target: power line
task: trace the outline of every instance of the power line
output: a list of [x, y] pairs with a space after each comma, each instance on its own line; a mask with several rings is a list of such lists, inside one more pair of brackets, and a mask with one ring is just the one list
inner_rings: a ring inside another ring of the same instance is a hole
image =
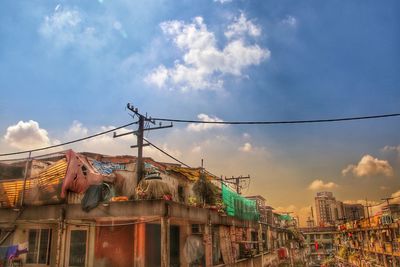
[[396, 197], [391, 197], [385, 198], [385, 200], [376, 204], [372, 205], [365, 205], [361, 204], [365, 207], [373, 207], [380, 206], [387, 202], [386, 199], [391, 200], [395, 199], [400, 198], [400, 196], [394, 196]]
[[[62, 150], [55, 152], [51, 153], [43, 154], [35, 156], [31, 156], [29, 159], [34, 160], [32, 159], [50, 158], [56, 158], [60, 156], [65, 154], [68, 150]], [[11, 162], [20, 161], [24, 161], [28, 160], [28, 158], [26, 157], [22, 157], [20, 158], [1, 159], [0, 162]]]
[[[143, 138], [144, 142], [145, 141], [151, 146], [155, 148], [167, 156], [171, 158], [184, 166], [188, 168], [194, 168], [192, 167], [178, 159], [162, 149], [149, 141], [147, 139]], [[211, 176], [215, 178], [214, 179], [219, 181], [227, 186], [229, 186], [228, 183], [231, 184], [233, 183], [229, 181], [226, 181], [222, 180], [222, 177], [220, 178], [214, 174], [204, 169], [203, 168], [204, 172], [205, 172]]]
[[192, 168], [192, 167], [181, 161], [173, 156], [167, 152], [163, 150], [154, 144], [147, 140], [148, 139], [143, 138], [143, 140], [147, 142], [150, 145], [156, 149], [169, 157], [173, 159], [179, 163], [185, 166], [185, 167]]
[[372, 119], [377, 119], [382, 118], [395, 117], [400, 116], [400, 113], [394, 113], [392, 114], [386, 114], [366, 116], [353, 117], [335, 118], [322, 119], [308, 120], [296, 120], [274, 121], [213, 121], [191, 120], [180, 119], [162, 118], [153, 118], [153, 120], [160, 121], [164, 121], [182, 123], [188, 123], [211, 124], [217, 124], [240, 125], [262, 125], [285, 124], [293, 124], [316, 123], [336, 122], [347, 121], [363, 120]]
[[0, 156], [7, 156], [21, 154], [32, 152], [35, 152], [45, 150], [75, 143], [79, 142], [96, 137], [124, 128], [130, 126], [134, 124], [137, 124], [137, 122], [133, 122], [105, 131], [101, 132], [91, 135], [81, 138], [66, 142], [60, 144], [43, 147], [30, 150], [21, 151], [17, 152], [5, 153], [1, 153]]
[[143, 143], [144, 139], [144, 132], [147, 131], [163, 129], [173, 127], [172, 123], [167, 126], [162, 126], [162, 122], [158, 127], [149, 127], [151, 122], [151, 124], [155, 125], [155, 121], [150, 117], [147, 116], [147, 112], [145, 115], [139, 112], [138, 108], [135, 108], [132, 104], [128, 103], [126, 108], [134, 114], [130, 114], [133, 119], [136, 115], [138, 118], [138, 130], [121, 134], [117, 134], [114, 131], [114, 138], [115, 138], [131, 134], [135, 134], [137, 138], [137, 144], [130, 147], [133, 148], [138, 148], [137, 158], [136, 171], [137, 179], [139, 183], [142, 178], [143, 174], [143, 147], [147, 145]]
[[[190, 120], [177, 119], [165, 118], [149, 118], [149, 120], [153, 121], [165, 121], [183, 123], [215, 124], [247, 125], [264, 125], [287, 124], [294, 124], [317, 123], [335, 122], [346, 121], [362, 120], [395, 117], [400, 116], [400, 113], [394, 113], [392, 114], [386, 114], [367, 116], [353, 117], [335, 118], [327, 119], [305, 120], [298, 120], [276, 121], [212, 121]], [[1, 153], [0, 156], [6, 156], [15, 155], [46, 150], [83, 141], [89, 139], [109, 133], [138, 123], [139, 122], [133, 122], [105, 131], [101, 132], [81, 138], [66, 142], [55, 145], [48, 146], [29, 150], [7, 153]]]

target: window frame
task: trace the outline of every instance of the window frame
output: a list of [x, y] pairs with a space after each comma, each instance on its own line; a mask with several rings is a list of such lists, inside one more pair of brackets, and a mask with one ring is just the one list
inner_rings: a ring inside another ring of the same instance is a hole
[[87, 267], [89, 258], [88, 259], [89, 249], [89, 233], [90, 235], [89, 227], [85, 226], [71, 226], [69, 227], [68, 227], [66, 244], [67, 244], [65, 251], [65, 255], [66, 255], [64, 263], [64, 266], [69, 267], [70, 267], [69, 263], [71, 246], [71, 235], [73, 231], [78, 231], [76, 230], [82, 231], [86, 231], [86, 242], [85, 261], [85, 265], [83, 266]]
[[[50, 266], [51, 262], [51, 250], [53, 234], [52, 228], [48, 227], [49, 228], [31, 228], [27, 229], [28, 252], [26, 255], [25, 264], [25, 265], [30, 266]], [[42, 231], [46, 231], [44, 230], [48, 230], [47, 244], [46, 255], [46, 263], [39, 263], [39, 259], [41, 254], [40, 252], [40, 248], [42, 235]], [[35, 258], [33, 262], [28, 262], [29, 258], [28, 257], [29, 251], [31, 251], [30, 246], [29, 248], [30, 238], [30, 234], [31, 230], [36, 232], [35, 239], [35, 249], [36, 253]]]

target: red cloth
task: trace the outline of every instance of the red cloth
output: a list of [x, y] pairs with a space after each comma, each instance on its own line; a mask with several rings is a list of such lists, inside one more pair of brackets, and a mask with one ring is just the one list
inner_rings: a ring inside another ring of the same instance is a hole
[[287, 249], [282, 247], [283, 248], [279, 248], [278, 251], [278, 255], [279, 259], [284, 259], [288, 257]]
[[74, 151], [70, 150], [66, 153], [66, 157], [68, 164], [66, 175], [62, 185], [61, 196], [63, 198], [65, 198], [68, 190], [78, 193], [84, 193], [90, 185], [102, 183], [103, 179], [102, 175], [94, 172], [93, 168], [81, 155], [77, 155]]
[[315, 246], [316, 252], [318, 250], [319, 246], [318, 242], [316, 240], [315, 242]]

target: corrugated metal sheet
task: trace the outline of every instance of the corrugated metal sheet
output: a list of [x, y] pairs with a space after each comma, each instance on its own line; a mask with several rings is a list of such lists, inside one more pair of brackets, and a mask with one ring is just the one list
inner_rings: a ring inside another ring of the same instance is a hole
[[[199, 179], [201, 171], [201, 168], [196, 168], [178, 167], [169, 167], [168, 170], [171, 171], [182, 174], [183, 175], [187, 178], [192, 181], [196, 181]], [[206, 177], [210, 180], [211, 180], [215, 178], [207, 173], [205, 173]]]
[[[58, 184], [61, 184], [63, 179], [64, 179], [67, 168], [66, 158], [58, 161], [50, 166], [45, 170], [35, 177], [30, 177], [26, 180], [25, 191], [25, 195], [26, 203], [33, 204], [28, 201], [33, 201], [40, 196], [39, 195], [51, 194], [55, 193], [54, 191]], [[22, 178], [17, 180], [5, 180], [0, 182], [0, 203], [2, 207], [11, 207], [17, 205], [20, 201], [22, 194], [24, 183], [24, 179]], [[36, 189], [40, 188], [40, 192]]]
[[68, 192], [67, 197], [67, 203], [70, 204], [80, 204], [82, 200], [82, 199], [84, 196], [84, 194], [77, 193], [73, 192]]

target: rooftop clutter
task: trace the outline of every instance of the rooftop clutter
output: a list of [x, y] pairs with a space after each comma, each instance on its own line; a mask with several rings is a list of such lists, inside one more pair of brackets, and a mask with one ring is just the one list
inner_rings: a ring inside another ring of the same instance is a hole
[[[54, 204], [66, 202], [71, 203], [67, 196], [76, 194], [81, 202], [83, 210], [88, 211], [102, 202], [136, 200], [162, 199], [184, 203], [191, 206], [206, 207], [243, 220], [258, 220], [260, 215], [255, 201], [241, 196], [234, 192], [227, 186], [215, 180], [213, 176], [199, 168], [189, 168], [174, 164], [156, 162], [150, 158], [145, 158], [143, 178], [138, 182], [136, 175], [136, 158], [132, 156], [110, 156], [88, 153], [77, 153], [72, 150], [68, 150], [64, 153], [53, 157], [9, 164], [0, 170], [0, 207], [16, 207], [20, 205], [24, 193], [24, 205], [35, 205]], [[26, 179], [23, 170], [17, 173], [16, 177], [9, 178], [10, 170], [15, 168], [24, 169], [24, 164], [28, 164]]]
[[259, 216], [259, 213], [257, 209], [256, 203], [254, 200], [250, 200], [230, 190], [226, 185], [222, 184], [222, 198], [223, 202], [226, 206], [226, 211], [229, 216], [233, 216], [245, 220], [258, 220]]

